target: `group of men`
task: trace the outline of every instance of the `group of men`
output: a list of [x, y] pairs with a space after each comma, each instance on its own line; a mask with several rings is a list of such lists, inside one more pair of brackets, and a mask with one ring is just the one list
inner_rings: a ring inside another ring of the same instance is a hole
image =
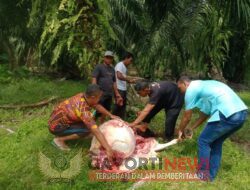
[[[241, 128], [247, 116], [247, 107], [234, 91], [225, 84], [218, 81], [210, 80], [190, 80], [187, 76], [180, 77], [177, 83], [166, 81], [155, 82], [151, 83], [145, 80], [138, 81], [127, 76], [127, 66], [133, 62], [133, 55], [127, 51], [122, 60], [113, 69], [114, 55], [112, 51], [106, 51], [104, 55], [103, 63], [97, 65], [92, 74], [92, 84], [88, 86], [85, 92], [76, 95], [62, 102], [54, 109], [49, 121], [49, 131], [56, 136], [51, 143], [62, 150], [70, 150], [65, 141], [72, 140], [86, 136], [92, 133], [102, 145], [106, 151], [109, 160], [112, 161], [113, 155], [113, 151], [98, 128], [96, 121], [99, 117], [99, 123], [103, 123], [106, 117], [113, 119], [125, 119], [126, 110], [127, 88], [127, 83], [135, 83], [134, 88], [140, 96], [144, 97], [148, 96], [149, 100], [143, 110], [139, 112], [137, 118], [128, 125], [144, 137], [154, 137], [155, 135], [153, 131], [149, 129], [149, 124], [152, 118], [164, 108], [166, 118], [165, 121], [165, 137], [168, 142], [174, 138], [176, 122], [184, 103], [185, 103], [185, 109], [179, 125], [177, 129], [179, 139], [183, 139], [184, 135], [184, 131], [190, 122], [192, 115], [192, 110], [196, 108], [200, 109], [200, 116], [188, 129], [193, 130], [199, 126], [209, 118], [205, 127], [198, 140], [198, 159], [201, 164], [199, 168], [199, 172], [205, 172], [209, 174], [209, 180], [214, 180], [219, 168], [221, 160], [223, 141], [236, 131]], [[111, 111], [113, 96], [115, 101], [112, 112]], [[96, 110], [95, 114], [92, 113], [92, 109]]]

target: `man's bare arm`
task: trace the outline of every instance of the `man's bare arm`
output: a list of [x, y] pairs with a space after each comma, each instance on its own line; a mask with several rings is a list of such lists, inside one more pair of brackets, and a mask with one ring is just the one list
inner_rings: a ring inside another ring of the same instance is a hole
[[114, 92], [116, 97], [121, 97], [119, 91], [118, 91], [116, 82], [114, 82], [113, 85]]
[[97, 125], [92, 125], [94, 126], [90, 127], [91, 133], [96, 137], [99, 142], [104, 148], [106, 151], [108, 157], [110, 161], [112, 161], [113, 153], [113, 152], [106, 139], [99, 129], [98, 129]]
[[127, 77], [129, 76], [124, 76], [121, 72], [117, 71], [116, 70], [116, 74], [118, 79], [123, 81], [127, 81], [129, 83], [134, 83], [136, 80], [129, 78]]
[[209, 116], [201, 112], [200, 111], [200, 116], [199, 117], [191, 126], [191, 130], [193, 130], [200, 126], [203, 122], [207, 120]]
[[182, 117], [181, 122], [178, 128], [178, 139], [181, 140], [183, 135], [183, 132], [186, 127], [189, 123], [191, 119], [192, 115], [192, 110], [189, 110], [185, 111]]
[[110, 117], [112, 119], [121, 119], [119, 117], [112, 114], [106, 109], [101, 105], [99, 104], [97, 104], [94, 108], [99, 112], [106, 116]]
[[149, 113], [154, 107], [156, 105], [152, 104], [147, 104], [143, 110], [141, 111], [139, 115], [136, 119], [131, 125], [131, 126], [135, 126], [142, 122]]

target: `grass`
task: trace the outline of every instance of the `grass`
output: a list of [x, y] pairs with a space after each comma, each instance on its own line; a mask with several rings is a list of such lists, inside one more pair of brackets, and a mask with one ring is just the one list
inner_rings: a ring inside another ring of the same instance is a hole
[[[73, 150], [69, 153], [64, 153], [53, 147], [50, 143], [53, 137], [48, 131], [47, 122], [53, 108], [54, 104], [49, 104], [49, 105], [41, 108], [21, 110], [8, 110], [0, 109], [1, 121], [0, 125], [1, 125], [16, 132], [12, 134], [0, 127], [0, 142], [1, 146], [0, 151], [0, 178], [1, 189], [58, 189], [86, 189], [100, 189], [98, 188], [107, 189], [119, 187], [121, 189], [127, 188], [128, 184], [117, 182], [112, 183], [90, 182], [88, 179], [88, 172], [90, 169], [90, 161], [88, 155], [88, 150], [90, 146], [90, 139], [86, 139], [73, 142], [70, 145]], [[67, 81], [57, 81], [59, 80], [50, 81], [46, 78], [31, 79], [22, 79], [17, 82], [14, 79], [7, 83], [5, 82], [1, 84], [0, 99], [1, 104], [24, 104], [34, 103], [53, 96], [57, 96], [61, 99], [71, 96], [83, 90], [86, 86], [85, 82]], [[48, 179], [43, 175], [39, 169], [39, 152], [41, 152], [53, 161], [60, 156], [62, 156], [68, 161], [77, 154], [79, 150], [82, 150], [84, 162], [81, 169], [81, 173], [74, 180], [74, 184], [60, 182], [56, 183], [48, 183]]]
[[[250, 177], [250, 171], [248, 170], [249, 164], [250, 159], [248, 150], [245, 149], [242, 144], [235, 143], [228, 139], [225, 142], [223, 146], [223, 154], [221, 167], [219, 171], [218, 175], [216, 179], [213, 183], [195, 182], [149, 182], [142, 186], [139, 190], [154, 189], [166, 189], [170, 190], [179, 189], [187, 190], [206, 189], [249, 189]], [[161, 153], [162, 157], [172, 158], [177, 157], [197, 157], [197, 139], [203, 128], [201, 127], [195, 131], [193, 139], [184, 141], [176, 146], [171, 147], [167, 150]], [[244, 125], [235, 135], [237, 138], [244, 139], [244, 143], [245, 142], [249, 143], [249, 133], [247, 134], [245, 133], [249, 131], [250, 120], [249, 122], [249, 118]], [[159, 131], [161, 131], [164, 116], [164, 113], [160, 113], [154, 118], [152, 127]], [[157, 122], [160, 121], [161, 125]]]
[[0, 104], [18, 104], [27, 103], [25, 104], [33, 103], [49, 98], [52, 96], [56, 96], [61, 98], [65, 98], [70, 96], [78, 92], [79, 92], [83, 91], [85, 86], [86, 86], [84, 82], [68, 81], [61, 81], [59, 80], [55, 81], [51, 81], [48, 79], [40, 78], [36, 78], [38, 79], [23, 79], [20, 81], [15, 80], [8, 84], [2, 85], [0, 91]]
[[[63, 153], [52, 146], [50, 143], [53, 137], [48, 131], [47, 126], [48, 119], [53, 108], [53, 103], [41, 108], [21, 110], [6, 110], [0, 109], [0, 124], [16, 132], [11, 134], [4, 129], [0, 127], [0, 189], [7, 189], [11, 190], [20, 189], [50, 189], [54, 190], [69, 189], [98, 189], [102, 190], [109, 189], [128, 189], [134, 183], [130, 182], [95, 182], [89, 181], [88, 172], [92, 170], [88, 154], [88, 150], [90, 145], [90, 139], [85, 139], [69, 143], [72, 151], [68, 153]], [[187, 189], [249, 189], [250, 178], [249, 163], [249, 153], [245, 152], [239, 145], [227, 139], [224, 145], [222, 165], [216, 180], [212, 183], [188, 182], [148, 182], [137, 189], [141, 190], [152, 189]], [[0, 104], [10, 104], [33, 103], [53, 96], [57, 96], [61, 99], [75, 94], [82, 91], [86, 85], [84, 82], [50, 80], [47, 78], [24, 78], [17, 80], [1, 83], [0, 96]], [[75, 177], [73, 183], [55, 182], [49, 183], [47, 178], [41, 172], [39, 168], [39, 151], [52, 160], [52, 168], [55, 160], [62, 156], [68, 161], [76, 155], [82, 149], [83, 157], [83, 162], [80, 174]], [[196, 141], [201, 127], [195, 134], [193, 139], [179, 144], [168, 149], [160, 153], [160, 157], [182, 157], [184, 156], [193, 157], [197, 156], [197, 145]], [[151, 127], [158, 131], [162, 131], [164, 127], [164, 113], [160, 113], [152, 122]], [[245, 125], [237, 134], [237, 138], [241, 138], [245, 141], [249, 142], [249, 118]], [[250, 107], [250, 92], [243, 92], [239, 94]]]

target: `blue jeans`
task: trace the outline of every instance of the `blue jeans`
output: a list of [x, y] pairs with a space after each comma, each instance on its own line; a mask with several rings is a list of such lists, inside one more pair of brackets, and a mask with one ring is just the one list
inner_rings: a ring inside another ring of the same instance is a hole
[[216, 122], [208, 122], [205, 128], [202, 132], [198, 140], [198, 159], [199, 163], [198, 168], [199, 173], [206, 174], [208, 174], [207, 179], [204, 180], [209, 180], [213, 181], [215, 178], [217, 173], [220, 166], [221, 159], [222, 153], [222, 145], [226, 138], [227, 138], [232, 134], [242, 127], [244, 122], [246, 119], [247, 115], [247, 111], [245, 110], [236, 113], [227, 118], [221, 113], [220, 114], [220, 121]]

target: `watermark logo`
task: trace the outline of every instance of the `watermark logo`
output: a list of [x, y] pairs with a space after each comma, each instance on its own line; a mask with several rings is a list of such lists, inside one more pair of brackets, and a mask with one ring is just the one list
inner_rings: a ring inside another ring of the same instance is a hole
[[176, 157], [172, 158], [164, 157], [166, 158], [158, 157], [154, 157], [146, 158], [142, 157], [138, 158], [133, 158], [131, 157], [124, 160], [123, 165], [123, 170], [106, 170], [108, 161], [104, 162], [105, 166], [99, 170], [89, 171], [89, 179], [92, 181], [118, 181], [122, 180], [131, 181], [146, 180], [165, 181], [169, 180], [182, 181], [193, 181], [202, 180], [206, 181], [209, 180], [209, 159], [201, 159], [199, 163], [198, 158], [184, 157]]
[[83, 164], [82, 155], [82, 150], [80, 149], [76, 155], [72, 158], [69, 160], [63, 155], [59, 155], [54, 158], [53, 160], [47, 157], [44, 153], [40, 152], [39, 153], [38, 158], [38, 162], [39, 168], [42, 174], [47, 178], [48, 178], [49, 182], [69, 182], [81, 172], [82, 162]]

